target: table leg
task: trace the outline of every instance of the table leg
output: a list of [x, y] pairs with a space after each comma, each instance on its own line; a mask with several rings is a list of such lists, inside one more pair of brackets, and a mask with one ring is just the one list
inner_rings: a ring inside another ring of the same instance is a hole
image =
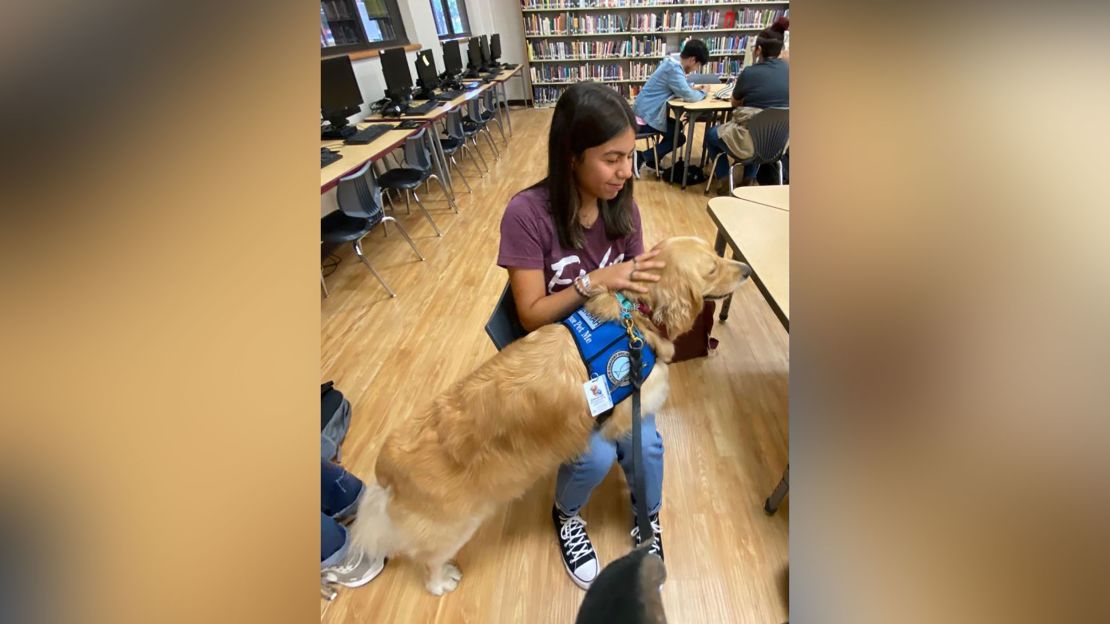
[[[719, 256], [724, 257], [727, 247], [727, 242], [723, 235], [723, 233], [718, 230], [714, 246], [716, 252]], [[727, 319], [732, 300], [732, 294], [730, 293], [726, 299], [722, 302], [719, 320], [723, 322]]]
[[446, 165], [446, 158], [439, 140], [437, 131], [434, 120], [429, 125], [425, 135], [430, 144], [429, 145], [433, 158], [433, 163], [439, 176], [443, 181], [452, 201], [454, 201], [454, 193], [452, 181], [449, 173], [449, 169]]
[[789, 464], [784, 472], [783, 476], [779, 483], [771, 495], [765, 501], [764, 511], [769, 515], [775, 514], [781, 503], [789, 491]]
[[513, 134], [512, 130], [510, 107], [507, 91], [507, 84], [508, 80], [507, 80], [501, 84], [504, 98], [505, 108], [505, 120], [509, 133], [510, 138]]
[[[682, 121], [681, 116], [681, 111], [675, 109], [675, 129], [672, 140], [671, 160], [672, 164], [671, 166], [670, 181], [673, 185], [675, 181], [675, 165], [681, 126]], [[656, 162], [656, 166], [661, 166], [661, 163]]]
[[687, 142], [685, 146], [685, 164], [681, 188], [685, 189], [687, 185], [687, 172], [691, 165], [692, 151], [692, 146], [694, 138], [694, 129], [696, 126], [696, 120], [697, 114], [691, 111], [687, 111]]

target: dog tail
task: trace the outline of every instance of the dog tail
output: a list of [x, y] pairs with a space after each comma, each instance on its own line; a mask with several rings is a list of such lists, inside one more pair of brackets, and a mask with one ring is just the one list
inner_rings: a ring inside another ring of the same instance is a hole
[[355, 521], [350, 526], [352, 546], [362, 549], [369, 556], [375, 559], [392, 555], [399, 549], [400, 545], [396, 528], [387, 510], [392, 497], [391, 488], [383, 488], [376, 480], [365, 484], [366, 490], [362, 495]]

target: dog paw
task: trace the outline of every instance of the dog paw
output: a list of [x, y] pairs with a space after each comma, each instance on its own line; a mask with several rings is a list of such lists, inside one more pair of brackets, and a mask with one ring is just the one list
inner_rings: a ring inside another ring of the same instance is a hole
[[456, 589], [461, 579], [461, 572], [457, 566], [451, 563], [446, 563], [435, 577], [429, 579], [426, 585], [427, 590], [434, 595], [439, 596]]
[[449, 578], [444, 578], [440, 579], [430, 579], [426, 585], [427, 590], [434, 595], [441, 596], [456, 589], [458, 585], [458, 580]]

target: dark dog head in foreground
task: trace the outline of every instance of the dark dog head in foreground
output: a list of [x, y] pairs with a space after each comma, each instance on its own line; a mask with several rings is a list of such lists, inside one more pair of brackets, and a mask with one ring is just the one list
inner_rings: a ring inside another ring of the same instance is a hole
[[663, 562], [658, 556], [648, 554], [649, 544], [645, 544], [627, 555], [610, 563], [592, 583], [580, 607], [576, 624], [666, 624], [666, 619], [663, 608], [660, 588], [667, 575]]

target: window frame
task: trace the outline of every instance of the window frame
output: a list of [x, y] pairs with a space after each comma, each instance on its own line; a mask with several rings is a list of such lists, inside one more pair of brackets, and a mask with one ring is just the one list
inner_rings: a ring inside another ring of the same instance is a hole
[[457, 0], [456, 4], [460, 9], [460, 17], [464, 28], [462, 32], [453, 32], [453, 25], [449, 8], [448, 0], [429, 0], [431, 6], [433, 11], [433, 23], [435, 14], [434, 5], [438, 4], [442, 10], [445, 17], [445, 23], [449, 32], [440, 34], [436, 23], [438, 39], [442, 42], [452, 40], [472, 37], [468, 11], [465, 0]]
[[[389, 20], [395, 36], [393, 39], [378, 41], [369, 41], [362, 19], [354, 20], [362, 41], [360, 42], [327, 47], [321, 46], [321, 58], [328, 58], [366, 51], [377, 50], [394, 47], [401, 47], [409, 45], [409, 38], [399, 8], [398, 0], [380, 0], [385, 4]], [[325, 1], [342, 3], [357, 16], [356, 0], [321, 0], [322, 5]]]

